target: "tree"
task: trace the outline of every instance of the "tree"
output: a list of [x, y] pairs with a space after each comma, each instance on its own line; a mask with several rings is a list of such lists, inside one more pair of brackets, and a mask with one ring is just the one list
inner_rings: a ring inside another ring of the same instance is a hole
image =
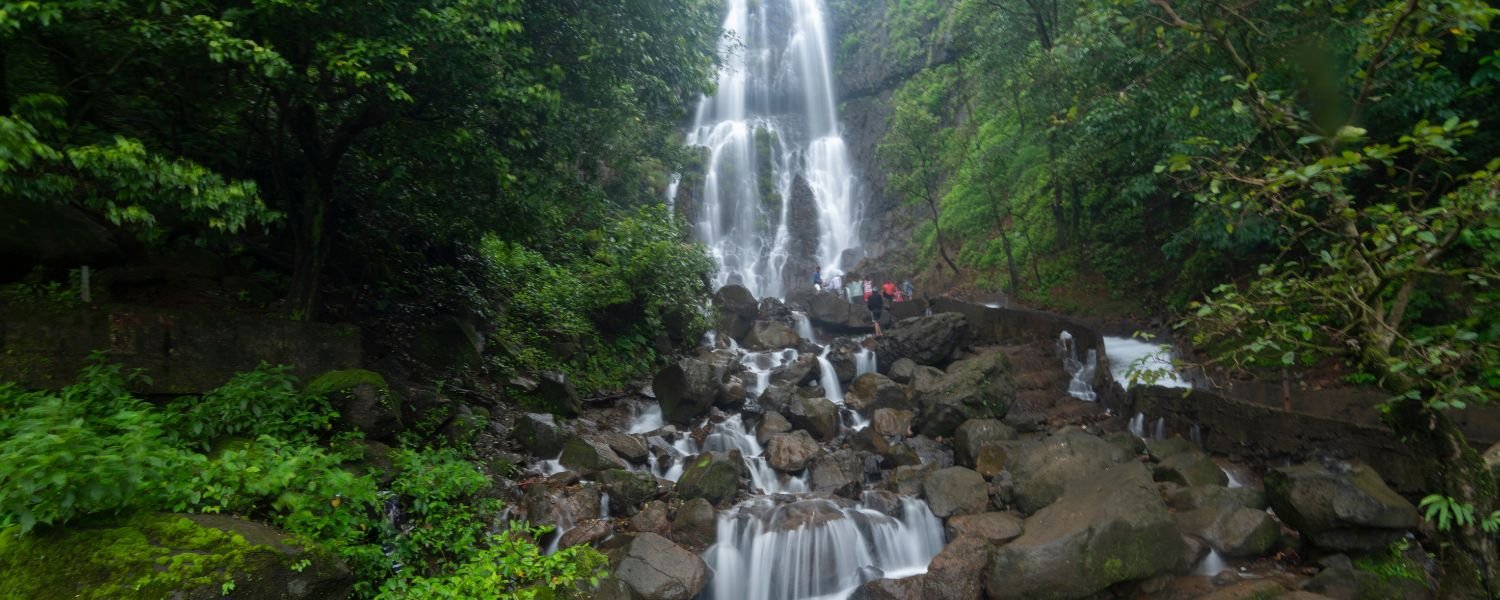
[[947, 68], [922, 71], [918, 78], [893, 99], [893, 113], [888, 122], [888, 131], [878, 150], [882, 165], [888, 171], [887, 182], [888, 188], [905, 198], [905, 202], [925, 205], [930, 213], [935, 236], [936, 250], [946, 265], [956, 274], [960, 271], [947, 251], [941, 225], [940, 203], [942, 186], [948, 169], [943, 162], [951, 132], [938, 116], [943, 108], [941, 96], [933, 91], [942, 89], [943, 79], [949, 76]]

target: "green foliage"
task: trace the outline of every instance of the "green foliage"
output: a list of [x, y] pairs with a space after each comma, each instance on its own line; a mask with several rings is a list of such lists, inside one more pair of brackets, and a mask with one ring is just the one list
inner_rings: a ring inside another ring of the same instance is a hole
[[587, 591], [597, 586], [600, 579], [607, 576], [605, 557], [590, 546], [573, 546], [545, 556], [527, 539], [539, 537], [546, 532], [546, 528], [527, 528], [513, 523], [508, 530], [489, 539], [488, 547], [447, 575], [415, 578], [409, 581], [393, 580], [382, 589], [378, 598], [382, 600], [409, 599], [469, 598], [487, 600], [589, 597]]
[[203, 396], [186, 396], [173, 401], [166, 409], [177, 414], [172, 422], [181, 429], [177, 432], [179, 439], [206, 449], [223, 436], [269, 437], [283, 439], [291, 439], [329, 429], [337, 414], [332, 410], [319, 386], [310, 385], [308, 394], [299, 392], [289, 367], [262, 363], [256, 370], [238, 374], [221, 387]]
[[1391, 544], [1386, 555], [1382, 556], [1369, 556], [1358, 559], [1354, 563], [1356, 568], [1379, 576], [1386, 583], [1403, 579], [1426, 584], [1427, 580], [1426, 573], [1421, 564], [1415, 561], [1407, 554], [1413, 545], [1407, 540], [1403, 539]]

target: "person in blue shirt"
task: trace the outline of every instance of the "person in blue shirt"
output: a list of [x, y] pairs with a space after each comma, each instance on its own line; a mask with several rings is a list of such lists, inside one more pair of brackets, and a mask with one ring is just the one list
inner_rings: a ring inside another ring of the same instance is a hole
[[823, 284], [822, 280], [821, 271], [821, 267], [815, 267], [814, 273], [812, 277], [812, 282], [815, 288], [821, 289]]

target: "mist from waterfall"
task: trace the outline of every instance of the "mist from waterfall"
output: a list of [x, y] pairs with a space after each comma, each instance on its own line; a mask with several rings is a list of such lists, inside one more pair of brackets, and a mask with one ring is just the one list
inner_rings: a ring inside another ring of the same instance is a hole
[[[727, 62], [719, 75], [716, 94], [701, 98], [685, 142], [706, 149], [701, 185], [687, 210], [696, 238], [705, 244], [717, 267], [715, 285], [742, 284], [758, 297], [783, 297], [793, 281], [810, 278], [814, 266], [822, 266], [826, 274], [841, 271], [840, 259], [846, 251], [857, 246], [861, 208], [848, 150], [840, 133], [825, 8], [821, 0], [729, 0], [723, 28], [729, 34], [719, 47]], [[673, 202], [684, 181], [676, 176], [667, 193]], [[810, 190], [812, 206], [794, 206], [794, 202], [810, 200], [796, 189]], [[796, 225], [815, 219], [817, 232]]]

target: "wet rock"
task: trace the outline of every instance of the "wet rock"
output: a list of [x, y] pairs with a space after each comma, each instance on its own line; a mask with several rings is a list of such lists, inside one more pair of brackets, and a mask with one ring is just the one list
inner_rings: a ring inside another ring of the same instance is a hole
[[897, 467], [883, 480], [882, 485], [888, 490], [902, 496], [922, 496], [923, 482], [928, 474], [939, 469], [936, 465], [910, 465]]
[[757, 441], [762, 444], [768, 443], [771, 438], [778, 434], [785, 433], [792, 430], [792, 425], [781, 413], [774, 411], [766, 411], [756, 429]]
[[734, 497], [740, 489], [743, 463], [738, 451], [727, 452], [704, 452], [693, 458], [686, 466], [676, 485], [676, 491], [679, 497], [685, 499], [702, 498], [715, 505], [723, 505]]
[[783, 365], [772, 371], [770, 381], [772, 386], [798, 386], [817, 381], [819, 365], [815, 355], [805, 354], [800, 354], [798, 358]]
[[[631, 531], [642, 533], [653, 533], [665, 536], [674, 529], [668, 520], [668, 513], [666, 504], [658, 499], [645, 503], [637, 513], [628, 520]], [[707, 502], [698, 499], [692, 502]]]
[[778, 505], [763, 520], [768, 531], [782, 532], [814, 528], [830, 522], [848, 518], [839, 503], [825, 498], [811, 498]]
[[1011, 446], [1008, 468], [1014, 477], [1016, 506], [1026, 513], [1038, 511], [1060, 497], [1068, 483], [1087, 479], [1129, 459], [1124, 452], [1099, 438], [1082, 432], [1072, 432], [1053, 436], [1038, 443], [1026, 443]]
[[981, 446], [973, 468], [987, 479], [993, 479], [1002, 473], [1008, 461], [1008, 449], [1004, 444], [992, 443]]
[[861, 585], [849, 596], [847, 600], [917, 600], [924, 597], [922, 581], [926, 576], [917, 576], [898, 579], [877, 579], [869, 581]]
[[1179, 511], [1189, 511], [1205, 507], [1227, 505], [1263, 511], [1268, 505], [1264, 492], [1259, 488], [1250, 487], [1228, 488], [1215, 485], [1201, 485], [1193, 487], [1180, 487], [1171, 491], [1164, 491], [1164, 498], [1172, 509]]
[[939, 468], [951, 467], [955, 464], [952, 450], [946, 445], [924, 435], [918, 435], [901, 442], [912, 448], [919, 457], [923, 464], [931, 464]]
[[1494, 477], [1500, 481], [1500, 441], [1487, 448], [1483, 455], [1483, 459], [1490, 468]]
[[350, 369], [325, 373], [307, 384], [305, 389], [308, 393], [324, 395], [338, 414], [337, 428], [363, 432], [367, 439], [393, 442], [396, 434], [402, 429], [402, 400], [399, 394], [389, 388], [384, 378], [378, 373], [362, 369]]
[[1227, 475], [1208, 455], [1194, 446], [1186, 450], [1174, 453], [1159, 461], [1153, 468], [1153, 478], [1157, 481], [1173, 482], [1185, 486], [1215, 485], [1222, 486], [1227, 485], [1228, 481]]
[[646, 464], [649, 453], [646, 443], [640, 436], [633, 435], [615, 431], [605, 431], [595, 434], [594, 438], [604, 443], [619, 456], [631, 463], [639, 465]]
[[739, 411], [745, 408], [748, 392], [740, 375], [727, 375], [719, 385], [714, 406], [730, 411]]
[[1224, 514], [1213, 522], [1203, 533], [1203, 538], [1222, 555], [1230, 558], [1253, 557], [1263, 555], [1272, 549], [1280, 539], [1280, 525], [1268, 514], [1262, 510], [1238, 508]]
[[955, 459], [958, 464], [973, 468], [976, 464], [982, 447], [996, 442], [1013, 441], [1018, 437], [1015, 430], [996, 419], [971, 419], [959, 426], [956, 432], [954, 441]]
[[672, 522], [671, 528], [673, 540], [690, 548], [705, 549], [715, 543], [717, 533], [716, 512], [712, 504], [701, 498], [695, 498], [684, 503], [678, 510], [677, 516]]
[[1010, 375], [1010, 364], [1003, 353], [994, 352], [954, 363], [941, 378], [925, 376], [919, 371], [914, 384], [912, 396], [919, 408], [917, 427], [922, 433], [931, 436], [952, 436], [963, 422], [976, 418], [1003, 418], [1016, 396], [1016, 387]]
[[923, 579], [922, 594], [915, 597], [927, 600], [979, 600], [982, 596], [983, 575], [989, 557], [990, 543], [975, 537], [961, 536], [952, 539], [930, 563], [926, 575]]
[[717, 329], [736, 340], [744, 338], [750, 331], [759, 313], [758, 303], [748, 289], [735, 283], [720, 288], [714, 295], [713, 304], [718, 310]]
[[[882, 464], [887, 468], [893, 468], [904, 466], [920, 465], [924, 463], [920, 454], [906, 440], [880, 446], [876, 452], [881, 458]], [[878, 439], [884, 439], [879, 436], [874, 437]], [[938, 468], [940, 465], [933, 464]]]
[[797, 388], [791, 384], [773, 384], [760, 395], [757, 401], [764, 411], [783, 411], [793, 398], [797, 397]]
[[691, 424], [693, 420], [705, 414], [718, 398], [719, 381], [712, 366], [697, 358], [684, 358], [674, 365], [670, 365], [657, 373], [653, 380], [653, 388], [666, 420], [681, 425]]
[[855, 378], [844, 400], [847, 407], [868, 415], [873, 411], [884, 408], [911, 410], [916, 407], [901, 386], [885, 376], [878, 373], [865, 373]]
[[521, 415], [516, 419], [514, 427], [514, 438], [532, 455], [543, 458], [556, 457], [562, 450], [567, 441], [568, 437], [557, 424], [552, 414], [542, 413], [527, 413]]
[[949, 540], [967, 537], [982, 540], [991, 544], [1002, 544], [1020, 536], [1023, 531], [1023, 520], [1011, 514], [1002, 512], [986, 512], [982, 513], [951, 516], [946, 522], [946, 532]]
[[989, 598], [1086, 597], [1119, 582], [1147, 578], [1174, 569], [1181, 553], [1182, 541], [1144, 466], [1129, 462], [1075, 481], [1057, 501], [1025, 520], [1023, 535], [994, 550], [986, 569], [985, 592]]
[[820, 326], [839, 331], [866, 331], [870, 326], [870, 313], [863, 304], [857, 305], [844, 300], [842, 296], [824, 293], [818, 293], [808, 299], [808, 318]]
[[490, 414], [488, 410], [482, 407], [458, 404], [451, 419], [444, 426], [442, 430], [443, 435], [451, 445], [460, 447], [472, 444], [479, 433], [487, 429], [490, 419]]
[[916, 368], [918, 367], [917, 363], [909, 358], [902, 358], [893, 362], [888, 373], [889, 378], [900, 384], [906, 385], [911, 383], [915, 375]]
[[934, 515], [945, 518], [955, 515], [974, 514], [984, 512], [987, 508], [989, 503], [987, 482], [976, 472], [965, 467], [949, 467], [928, 474], [923, 484], [923, 493]]
[[559, 548], [566, 548], [581, 545], [594, 545], [615, 533], [613, 523], [606, 519], [588, 519], [578, 524], [573, 528], [563, 533], [558, 542]]
[[1199, 600], [1255, 600], [1269, 598], [1284, 598], [1288, 590], [1276, 581], [1261, 579], [1236, 582], [1205, 595], [1199, 597]]
[[1273, 469], [1264, 478], [1267, 497], [1278, 518], [1301, 533], [1317, 547], [1341, 551], [1380, 551], [1420, 525], [1420, 518], [1414, 506], [1386, 486], [1374, 469], [1363, 465], [1330, 467], [1317, 463], [1308, 463], [1296, 466]]
[[820, 448], [816, 440], [804, 430], [797, 430], [790, 433], [777, 434], [770, 439], [766, 449], [767, 462], [778, 471], [785, 473], [792, 473], [800, 471], [806, 467], [808, 461], [819, 452]]
[[582, 413], [583, 407], [581, 397], [572, 383], [564, 373], [548, 371], [541, 373], [535, 393], [543, 401], [545, 405], [565, 415], [576, 416]]
[[660, 535], [649, 533], [635, 534], [623, 547], [611, 551], [611, 575], [600, 588], [598, 598], [626, 600], [689, 600], [698, 594], [707, 583], [709, 572], [707, 565], [699, 556], [680, 547]]
[[564, 445], [560, 460], [563, 466], [587, 476], [609, 469], [629, 469], [628, 463], [617, 455], [609, 446], [604, 443], [575, 436]]
[[858, 498], [864, 486], [864, 474], [863, 461], [857, 453], [851, 450], [846, 449], [831, 453], [819, 455], [813, 460], [808, 473], [810, 488], [816, 492], [825, 492], [849, 498]]
[[759, 351], [766, 351], [796, 347], [801, 339], [794, 329], [782, 322], [778, 321], [756, 320], [745, 338], [746, 347]]
[[795, 397], [785, 406], [784, 415], [794, 428], [808, 431], [819, 441], [830, 441], [837, 435], [839, 428], [839, 420], [838, 407], [830, 400], [820, 397], [813, 398]]
[[1161, 462], [1182, 453], [1201, 452], [1194, 444], [1178, 435], [1174, 435], [1170, 438], [1146, 440], [1145, 442], [1147, 453], [1154, 461]]
[[870, 428], [876, 435], [904, 437], [911, 435], [911, 425], [915, 415], [913, 411], [887, 408], [881, 408], [874, 411], [871, 418]]
[[970, 337], [970, 327], [963, 315], [956, 313], [943, 313], [929, 316], [904, 319], [885, 331], [883, 336], [878, 338], [876, 347], [878, 371], [888, 374], [895, 362], [906, 357], [919, 365], [946, 366], [955, 351], [967, 343]]
[[661, 491], [655, 477], [648, 473], [618, 469], [605, 470], [599, 479], [610, 495], [611, 508], [626, 516], [634, 515], [644, 503], [660, 495]]
[[1424, 582], [1396, 577], [1385, 578], [1373, 573], [1341, 565], [1325, 568], [1312, 578], [1301, 584], [1301, 591], [1320, 594], [1329, 598], [1355, 600], [1383, 598], [1398, 598], [1413, 600], [1433, 599], [1435, 595]]
[[888, 491], [878, 490], [870, 490], [863, 493], [862, 503], [865, 507], [895, 518], [901, 518], [903, 514], [902, 502], [900, 497]]

